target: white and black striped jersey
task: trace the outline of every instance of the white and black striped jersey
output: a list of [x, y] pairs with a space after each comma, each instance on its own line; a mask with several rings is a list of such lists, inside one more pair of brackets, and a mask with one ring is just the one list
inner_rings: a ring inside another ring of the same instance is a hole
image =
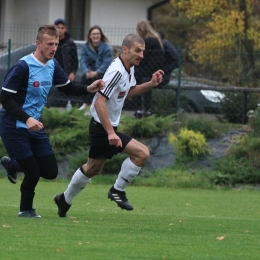
[[90, 108], [90, 112], [93, 117], [95, 121], [101, 123], [94, 106], [94, 103], [97, 97], [97, 95], [101, 94], [107, 98], [106, 105], [110, 121], [112, 126], [114, 127], [118, 126], [120, 119], [124, 101], [131, 87], [134, 87], [136, 84], [136, 80], [134, 76], [134, 66], [130, 68], [130, 71], [127, 71], [120, 57], [114, 59], [108, 68], [104, 75], [103, 80], [105, 83], [105, 88], [97, 93], [94, 97]]

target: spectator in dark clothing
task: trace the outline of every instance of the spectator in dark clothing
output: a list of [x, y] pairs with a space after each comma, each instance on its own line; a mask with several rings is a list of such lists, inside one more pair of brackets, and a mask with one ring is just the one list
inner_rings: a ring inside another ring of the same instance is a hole
[[[147, 82], [151, 77], [153, 73], [154, 73], [159, 69], [163, 67], [164, 59], [164, 55], [163, 44], [159, 33], [155, 31], [147, 20], [142, 21], [138, 22], [136, 30], [139, 35], [144, 39], [145, 45], [144, 58], [141, 60], [140, 65], [135, 68], [135, 77], [138, 84], [142, 84], [143, 82]], [[151, 108], [152, 104], [152, 90], [146, 92], [141, 96], [142, 100], [141, 99], [142, 105], [142, 110], [145, 113], [150, 113]]]
[[161, 37], [163, 43], [164, 51], [164, 63], [162, 69], [163, 67], [164, 72], [163, 83], [162, 81], [161, 85], [165, 85], [169, 83], [172, 71], [177, 68], [178, 68], [179, 64], [179, 54], [176, 48], [175, 47], [169, 40], [165, 39], [165, 37], [164, 33], [160, 31], [159, 33]]
[[[55, 57], [65, 72], [68, 77], [68, 79], [72, 82], [74, 81], [78, 67], [78, 60], [77, 49], [76, 45], [70, 35], [67, 31], [66, 23], [64, 19], [60, 19], [54, 20], [54, 24], [59, 34], [59, 44]], [[59, 90], [58, 92], [56, 88], [52, 88], [46, 106], [48, 107], [52, 106], [56, 98], [56, 97], [60, 95]]]
[[[105, 35], [102, 30], [99, 26], [95, 25], [90, 28], [87, 35], [87, 39], [86, 44], [83, 45], [81, 50], [80, 67], [83, 74], [81, 81], [82, 84], [87, 84], [89, 85], [96, 80], [102, 78], [105, 72], [111, 63], [113, 59], [112, 54], [112, 50], [108, 42], [109, 42], [108, 38]], [[87, 95], [84, 99], [82, 106], [78, 109], [82, 110], [89, 104], [91, 104], [94, 95]]]

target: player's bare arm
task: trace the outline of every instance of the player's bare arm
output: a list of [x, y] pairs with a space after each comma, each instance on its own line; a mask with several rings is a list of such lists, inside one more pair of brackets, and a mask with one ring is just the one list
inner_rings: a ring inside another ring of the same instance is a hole
[[110, 122], [108, 113], [106, 105], [107, 98], [100, 94], [98, 94], [97, 98], [94, 104], [95, 108], [102, 125], [106, 131], [108, 135], [109, 144], [112, 145], [114, 145], [118, 147], [122, 147], [122, 143], [121, 140], [116, 134], [113, 127]]
[[100, 90], [102, 90], [105, 86], [105, 82], [103, 80], [99, 79], [99, 80], [94, 81], [92, 84], [87, 87], [88, 92], [91, 93], [95, 93]]
[[135, 97], [133, 96], [139, 95], [151, 89], [152, 88], [157, 86], [162, 82], [164, 73], [162, 70], [157, 70], [152, 76], [151, 80], [148, 82], [143, 83], [139, 85], [137, 85], [129, 90], [127, 97], [128, 98]]

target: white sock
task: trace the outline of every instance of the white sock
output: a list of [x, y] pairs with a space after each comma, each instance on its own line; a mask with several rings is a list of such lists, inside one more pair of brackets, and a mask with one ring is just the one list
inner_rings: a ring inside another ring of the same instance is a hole
[[74, 197], [76, 196], [86, 187], [87, 183], [89, 183], [91, 179], [84, 175], [80, 168], [74, 173], [74, 174], [70, 182], [66, 191], [64, 192], [65, 200], [68, 204], [71, 204]]
[[131, 162], [130, 158], [126, 158], [128, 159], [125, 159], [123, 163], [122, 162], [121, 170], [118, 175], [118, 177], [114, 185], [114, 188], [121, 191], [124, 191], [127, 185], [132, 182], [132, 181], [139, 173], [142, 167], [137, 166]]

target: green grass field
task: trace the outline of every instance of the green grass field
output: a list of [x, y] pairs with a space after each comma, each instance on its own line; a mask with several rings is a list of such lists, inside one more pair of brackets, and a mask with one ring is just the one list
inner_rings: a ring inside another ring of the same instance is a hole
[[218, 190], [178, 189], [147, 187], [128, 187], [127, 192], [129, 200], [134, 205], [134, 210], [130, 212], [124, 211], [118, 208], [115, 203], [107, 199], [107, 192], [110, 186], [106, 185], [89, 184], [73, 202], [68, 218], [58, 218], [57, 209], [52, 199], [54, 194], [62, 192], [66, 189], [68, 182], [63, 181], [49, 182], [40, 181], [37, 187], [34, 206], [43, 219], [30, 219], [17, 217], [20, 196], [19, 189], [20, 182], [15, 185], [10, 184], [7, 180], [2, 178], [0, 182], [1, 197], [0, 206], [1, 235], [0, 252], [0, 259], [8, 260], [15, 259], [35, 259], [39, 260], [80, 259], [109, 259], [113, 260], [132, 259], [137, 260], [148, 259], [195, 259], [199, 260], [208, 259], [225, 259], [248, 260], [259, 259], [260, 241], [260, 217], [259, 190]]

